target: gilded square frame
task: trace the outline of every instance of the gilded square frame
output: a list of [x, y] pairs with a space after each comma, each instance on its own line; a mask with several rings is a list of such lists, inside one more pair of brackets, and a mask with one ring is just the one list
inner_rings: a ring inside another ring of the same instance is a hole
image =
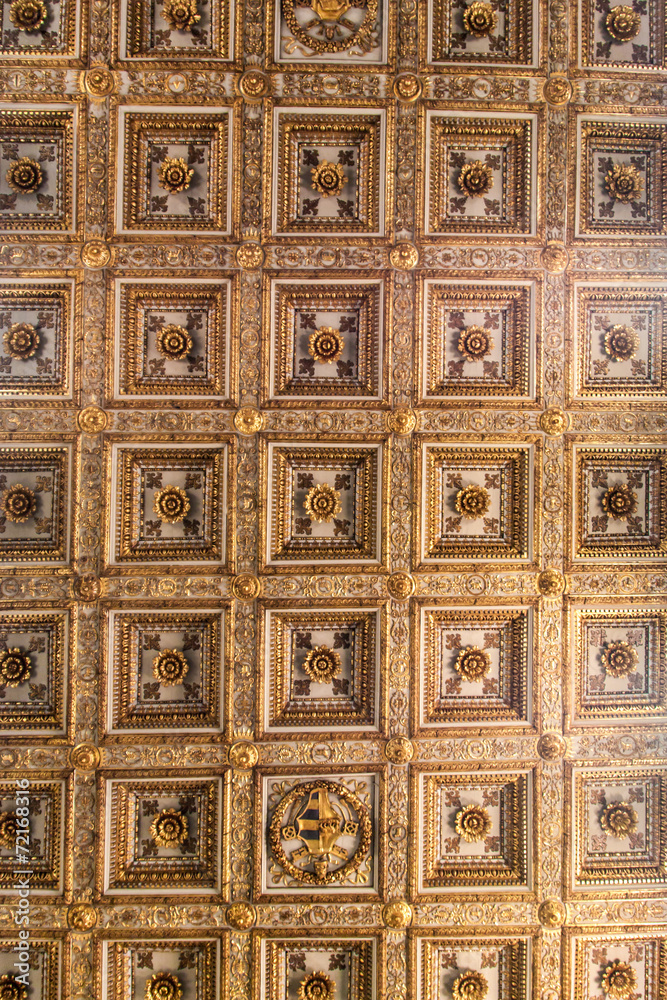
[[156, 944], [166, 946], [172, 943], [177, 947], [183, 944], [211, 944], [215, 947], [209, 951], [215, 951], [216, 977], [204, 994], [198, 996], [198, 1000], [229, 1000], [229, 977], [230, 947], [228, 930], [213, 931], [207, 928], [195, 929], [179, 926], [176, 938], [174, 928], [161, 928], [156, 926], [150, 936], [143, 930], [119, 930], [106, 928], [95, 933], [93, 940], [94, 955], [93, 976], [98, 996], [104, 996], [109, 1000], [135, 1000], [129, 994], [117, 988], [125, 983], [122, 967], [112, 980], [115, 962], [110, 953], [112, 947], [124, 944], [146, 948]]
[[[562, 980], [563, 996], [569, 995], [575, 1000], [594, 1000], [582, 986], [586, 971], [583, 962], [582, 947], [586, 941], [622, 945], [635, 943], [644, 944], [650, 939], [658, 945], [658, 966], [654, 980], [656, 985], [655, 996], [660, 996], [660, 987], [667, 978], [667, 935], [663, 924], [645, 924], [638, 921], [630, 925], [617, 921], [605, 927], [583, 923], [577, 926], [566, 926], [563, 931], [562, 954]], [[652, 995], [645, 991], [644, 996]]]
[[[55, 814], [50, 853], [51, 868], [47, 877], [40, 876], [33, 866], [30, 872], [30, 892], [39, 898], [40, 904], [63, 903], [71, 899], [74, 860], [73, 821], [74, 771], [70, 767], [66, 770], [46, 770], [30, 771], [30, 795], [34, 797], [38, 793], [48, 794], [51, 788], [51, 798]], [[0, 894], [16, 898], [16, 870], [21, 862], [10, 856], [1, 860], [7, 864], [5, 870], [0, 873]], [[6, 788], [6, 797], [11, 799], [13, 795], [23, 794], [17, 787], [18, 772], [2, 771], [0, 775], [0, 793]]]
[[537, 6], [531, 13], [530, 4], [521, 2], [512, 5], [515, 19], [511, 33], [512, 37], [513, 51], [508, 57], [500, 58], [492, 53], [464, 52], [457, 56], [438, 58], [433, 54], [438, 44], [438, 29], [435, 22], [446, 25], [441, 34], [445, 34], [451, 22], [451, 12], [449, 0], [429, 0], [428, 4], [419, 4], [419, 59], [421, 72], [454, 71], [460, 67], [471, 72], [491, 72], [495, 75], [514, 74], [519, 70], [536, 70], [544, 67], [545, 35], [545, 18], [540, 18]]
[[[168, 52], [152, 55], [144, 48], [149, 29], [146, 22], [146, 6], [150, 5], [151, 0], [145, 0], [139, 12], [127, 15], [131, 0], [125, 0], [124, 4], [113, 4], [112, 13], [111, 65], [114, 69], [131, 70], [136, 69], [150, 71], [161, 68], [204, 69], [217, 70], [240, 69], [240, 41], [243, 31], [242, 5], [231, 0], [225, 0], [225, 22], [220, 24], [217, 33], [217, 49], [224, 49], [220, 40], [224, 34], [227, 54], [210, 54], [203, 57], [195, 48], [189, 56], [182, 47], [177, 55]], [[131, 32], [138, 41], [137, 55], [129, 52], [128, 38]]]
[[[412, 927], [408, 930], [408, 974], [414, 985], [413, 1000], [440, 1000], [441, 992], [433, 990], [434, 982], [432, 946], [439, 943], [453, 946], [468, 946], [472, 950], [475, 946], [511, 944], [525, 947], [515, 949], [519, 959], [518, 966], [524, 972], [522, 977], [512, 974], [510, 978], [512, 1000], [527, 1000], [540, 994], [540, 969], [535, 938], [541, 932], [529, 927], [475, 927], [475, 932], [454, 926], [420, 928]], [[523, 978], [524, 990], [519, 989]]]

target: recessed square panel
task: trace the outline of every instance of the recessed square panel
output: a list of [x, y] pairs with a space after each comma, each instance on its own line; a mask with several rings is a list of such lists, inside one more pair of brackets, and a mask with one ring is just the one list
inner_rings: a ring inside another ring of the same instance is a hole
[[0, 614], [0, 732], [14, 736], [30, 733], [53, 736], [66, 734], [68, 710], [67, 672], [69, 661], [71, 608], [7, 607]]
[[662, 767], [625, 768], [607, 769], [572, 768], [569, 785], [571, 818], [566, 827], [570, 832], [567, 854], [569, 865], [569, 890], [573, 892], [616, 893], [628, 898], [664, 894], [667, 881], [667, 834], [664, 823], [664, 814], [667, 791], [667, 775]]
[[109, 609], [107, 623], [106, 675], [104, 698], [106, 710], [104, 729], [110, 735], [154, 732], [160, 730], [220, 732], [224, 727], [223, 703], [226, 686], [224, 656], [225, 611], [219, 610], [203, 610], [199, 605], [196, 609], [181, 607], [126, 611], [119, 609]]
[[649, 0], [645, 3], [619, 4], [610, 0], [581, 0], [579, 15], [580, 44], [579, 61], [582, 67], [607, 71], [623, 71], [630, 73], [640, 71], [665, 69], [664, 21], [664, 8], [658, 0]]
[[75, 332], [74, 320], [76, 295], [74, 279], [51, 281], [44, 278], [4, 280], [0, 285], [0, 400], [16, 404], [17, 398], [27, 401], [71, 401], [74, 397], [74, 379], [73, 368]]
[[200, 443], [200, 448], [193, 445], [113, 445], [110, 452], [111, 492], [112, 506], [109, 523], [109, 561], [113, 564], [180, 561], [204, 564], [223, 564], [229, 560], [228, 548], [234, 536], [230, 521], [232, 506], [230, 483], [230, 444], [207, 445]]
[[292, 64], [303, 68], [334, 63], [339, 67], [362, 69], [387, 61], [390, 26], [388, 0], [358, 0], [354, 3], [347, 2], [302, 4], [297, 0], [271, 0], [267, 5], [268, 26], [267, 37], [275, 36], [274, 59], [277, 64]]
[[255, 864], [255, 899], [314, 898], [377, 897], [382, 883], [383, 829], [379, 774], [351, 768], [339, 773], [320, 773], [311, 768], [297, 774], [288, 772], [257, 773]]
[[98, 787], [101, 827], [106, 831], [98, 846], [98, 890], [105, 895], [162, 895], [167, 888], [172, 895], [219, 895], [223, 888], [223, 868], [227, 863], [223, 850], [223, 830], [227, 829], [228, 801], [225, 776], [195, 776], [183, 772], [177, 777], [126, 772], [122, 774], [101, 776]]
[[389, 368], [388, 341], [383, 332], [386, 328], [384, 280], [370, 277], [344, 277], [322, 280], [300, 277], [291, 279], [275, 278], [267, 281], [265, 291], [267, 307], [266, 324], [271, 333], [265, 340], [265, 398], [267, 402], [320, 405], [325, 398], [328, 405], [386, 401]]
[[529, 561], [533, 554], [532, 512], [533, 445], [452, 446], [426, 441], [415, 443], [415, 462], [421, 465], [421, 529], [414, 534], [415, 560], [420, 565], [435, 568], [442, 563], [469, 560]]
[[271, 173], [275, 183], [267, 186], [267, 195], [270, 199], [266, 213], [272, 220], [270, 232], [274, 235], [332, 237], [361, 235], [382, 237], [385, 232], [385, 199], [389, 205], [391, 190], [386, 190], [390, 173], [386, 168], [386, 111], [382, 108], [281, 108], [274, 110], [273, 125], [273, 157]]
[[631, 605], [617, 600], [596, 606], [574, 604], [570, 611], [571, 644], [573, 665], [570, 722], [575, 725], [620, 725], [627, 727], [633, 722], [662, 722], [667, 711], [667, 684], [665, 654], [667, 623], [667, 613], [659, 607], [637, 601]]
[[72, 460], [72, 445], [47, 446], [17, 443], [0, 449], [0, 561], [8, 565], [26, 564], [65, 565], [69, 559], [72, 514], [71, 507], [70, 480]]
[[0, 782], [0, 830], [2, 834], [0, 841], [0, 893], [17, 898], [17, 868], [29, 868], [29, 887], [32, 894], [43, 896], [63, 896], [70, 881], [68, 857], [71, 857], [71, 831], [70, 827], [71, 787], [69, 781], [55, 778], [49, 773], [32, 771], [28, 790], [23, 790], [17, 783], [16, 778]]
[[532, 861], [533, 775], [531, 771], [492, 771], [461, 773], [439, 770], [430, 772], [421, 771], [413, 773], [411, 798], [413, 839], [412, 866], [413, 887], [416, 894], [476, 893], [479, 888], [489, 892], [528, 892], [532, 885]]
[[473, 114], [462, 117], [459, 112], [429, 110], [426, 115], [425, 235], [429, 236], [484, 234], [492, 236], [517, 235], [534, 236], [537, 230], [536, 201], [538, 115], [501, 113]]
[[640, 122], [633, 118], [581, 115], [576, 119], [577, 179], [576, 216], [573, 233], [576, 237], [629, 240], [636, 238], [652, 240], [667, 235], [667, 185], [665, 181], [665, 158], [667, 151], [667, 118], [645, 118]]
[[46, 107], [4, 107], [0, 112], [0, 155], [3, 166], [0, 170], [0, 227], [1, 231], [57, 233], [73, 234], [76, 228], [75, 213], [75, 201], [77, 170], [75, 147], [78, 109], [72, 105], [50, 105]]
[[86, 35], [81, 30], [82, 24], [86, 24], [89, 15], [87, 3], [78, 4], [71, 0], [57, 0], [33, 11], [30, 5], [18, 4], [14, 9], [10, 3], [3, 6], [0, 24], [0, 56], [4, 61], [34, 65], [37, 59], [43, 64], [70, 64], [81, 55], [80, 35]]
[[232, 145], [231, 108], [218, 106], [205, 112], [196, 107], [120, 106], [117, 113], [119, 180], [116, 209], [116, 230], [121, 234], [145, 232], [165, 235], [181, 233], [200, 233], [227, 235], [231, 232], [232, 190], [231, 179]]
[[174, 997], [195, 997], [200, 1000], [227, 1000], [228, 939], [226, 935], [209, 938], [181, 931], [177, 936], [115, 938], [99, 942], [100, 956], [100, 982], [108, 1000], [138, 1000], [160, 990], [169, 997], [169, 990]]
[[457, 935], [445, 938], [440, 930], [428, 932], [417, 931], [413, 939], [414, 963], [421, 971], [415, 996], [420, 1000], [450, 1000], [452, 993], [456, 996], [467, 987], [471, 991], [476, 987], [486, 995], [494, 997], [511, 996], [517, 1000], [529, 1000], [531, 993], [531, 971], [532, 939], [528, 936], [509, 936], [491, 931], [483, 932], [476, 931], [474, 936]]
[[643, 560], [660, 558], [667, 547], [667, 480], [664, 449], [637, 446], [599, 448], [575, 445], [573, 456], [574, 472], [574, 535], [573, 558], [577, 560]]
[[215, 279], [146, 279], [126, 278], [115, 282], [115, 321], [116, 355], [113, 374], [113, 395], [128, 401], [162, 400], [176, 396], [196, 400], [215, 397], [220, 405], [230, 404], [234, 392], [235, 360], [232, 356], [231, 335], [234, 300], [230, 277], [221, 276]]
[[344, 1000], [367, 1000], [384, 995], [384, 943], [381, 938], [365, 933], [348, 934], [338, 929], [323, 936], [299, 934], [298, 930], [286, 933], [257, 931], [253, 940], [256, 973], [254, 997], [258, 1000], [289, 1000], [317, 995], [346, 998]]
[[416, 605], [413, 653], [413, 678], [419, 693], [419, 702], [415, 706], [414, 726], [421, 735], [432, 735], [461, 726], [527, 726], [532, 718], [534, 611], [532, 607], [447, 607], [426, 603]]
[[427, 22], [426, 62], [435, 64], [467, 63], [499, 66], [535, 63], [538, 43], [537, 26], [537, 13], [526, 0], [510, 0], [506, 3], [478, 3], [475, 8], [461, 0], [429, 0], [424, 13]]
[[306, 443], [302, 442], [266, 442], [267, 494], [266, 518], [263, 527], [265, 550], [265, 569], [271, 570], [280, 566], [294, 569], [313, 564], [348, 566], [352, 569], [364, 566], [379, 566], [385, 562], [386, 535], [383, 509], [384, 477], [387, 443], [381, 441], [369, 442], [369, 434], [365, 441]]
[[667, 970], [667, 945], [664, 926], [629, 926], [601, 928], [573, 928], [568, 934], [567, 946], [564, 950], [565, 963], [564, 981], [574, 1000], [593, 1000], [601, 994], [601, 988], [626, 981], [635, 996], [648, 1000], [664, 980]]
[[138, 3], [124, 0], [114, 18], [121, 60], [178, 63], [182, 61], [187, 64], [233, 59], [234, 3], [230, 0], [214, 3], [204, 0], [183, 6], [172, 0], [142, 0]]
[[663, 399], [667, 391], [667, 355], [664, 348], [667, 343], [667, 291], [663, 283], [624, 284], [620, 288], [618, 282], [583, 283], [578, 281], [574, 286], [574, 318], [575, 340], [572, 357], [574, 399], [598, 403], [605, 400], [612, 402], [630, 398], [648, 402]]
[[263, 652], [259, 672], [259, 700], [263, 707], [262, 731], [266, 737], [293, 739], [298, 730], [325, 731], [330, 737], [343, 736], [355, 731], [378, 733], [383, 725], [383, 705], [381, 700], [382, 666], [385, 656], [385, 609], [347, 603], [343, 606], [327, 607], [269, 605], [265, 608], [261, 629]]
[[445, 281], [432, 277], [425, 280], [423, 287], [423, 337], [420, 355], [421, 378], [419, 391], [425, 403], [436, 403], [449, 398], [467, 398], [478, 396], [491, 399], [534, 398], [536, 390], [536, 314], [538, 291], [536, 282], [517, 282], [500, 280], [489, 284], [469, 281]]
[[[66, 951], [63, 940], [63, 932], [52, 930], [47, 933], [32, 930], [29, 940], [29, 968], [30, 1000], [59, 1000], [69, 987], [69, 970], [65, 958]], [[22, 974], [15, 964], [19, 960], [18, 955], [25, 947], [25, 938], [19, 939], [20, 929], [28, 929], [24, 927], [14, 926], [13, 933], [0, 939], [0, 977], [17, 977]], [[20, 980], [18, 986], [22, 985], [25, 980]]]

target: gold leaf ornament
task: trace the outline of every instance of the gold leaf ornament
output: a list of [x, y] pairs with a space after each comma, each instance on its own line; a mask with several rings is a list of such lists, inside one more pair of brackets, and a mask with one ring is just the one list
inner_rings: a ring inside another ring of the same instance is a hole
[[36, 513], [37, 501], [34, 492], [21, 484], [14, 484], [5, 491], [0, 502], [0, 512], [8, 521], [16, 523], [24, 523]]
[[234, 416], [234, 425], [237, 431], [243, 434], [250, 435], [260, 431], [264, 425], [264, 418], [261, 412], [257, 408], [247, 405], [239, 408]]
[[390, 576], [387, 581], [387, 591], [394, 600], [405, 601], [414, 593], [415, 587], [415, 582], [413, 577], [408, 573], [401, 571], [397, 571]]
[[611, 327], [605, 332], [603, 344], [605, 352], [612, 360], [622, 362], [631, 360], [635, 355], [640, 344], [640, 338], [635, 329], [626, 325], [620, 324]]
[[235, 768], [239, 770], [251, 770], [257, 763], [259, 759], [259, 753], [256, 746], [252, 743], [244, 740], [233, 744], [229, 749], [228, 755], [229, 763]]
[[179, 487], [173, 485], [169, 485], [157, 491], [154, 498], [153, 511], [162, 522], [169, 523], [176, 523], [183, 521], [190, 509], [190, 502], [185, 491]]
[[189, 168], [185, 161], [182, 157], [179, 158], [167, 157], [161, 165], [158, 171], [158, 186], [172, 195], [187, 190], [190, 186], [194, 172], [193, 168]]
[[334, 197], [340, 194], [347, 180], [347, 178], [340, 164], [335, 164], [325, 160], [311, 169], [312, 188], [325, 197]]
[[46, 20], [48, 13], [46, 5], [42, 0], [14, 0], [10, 7], [9, 16], [11, 23], [17, 28], [27, 33], [35, 32], [43, 25]]
[[398, 900], [387, 903], [384, 907], [382, 913], [384, 925], [393, 930], [400, 930], [406, 928], [411, 924], [413, 917], [413, 910], [411, 905], [407, 902], [403, 900]]
[[4, 811], [0, 813], [0, 846], [7, 850], [13, 850], [16, 845], [16, 838], [19, 831], [16, 812], [12, 811]]
[[84, 88], [89, 95], [95, 98], [103, 98], [109, 95], [114, 90], [115, 84], [115, 80], [113, 75], [106, 66], [96, 66], [85, 72], [83, 80], [84, 84]]
[[392, 247], [389, 253], [390, 262], [393, 267], [398, 270], [406, 271], [414, 269], [419, 262], [419, 252], [416, 246], [409, 242], [401, 242]]
[[637, 986], [637, 978], [635, 970], [627, 963], [620, 960], [615, 960], [606, 966], [603, 971], [601, 984], [603, 991], [610, 1000], [628, 1000], [635, 993]]
[[460, 837], [467, 842], [471, 843], [483, 841], [490, 832], [492, 827], [491, 817], [485, 808], [474, 803], [459, 810], [455, 818], [455, 828]]
[[81, 431], [90, 434], [94, 434], [102, 432], [107, 427], [107, 416], [104, 410], [97, 406], [91, 405], [80, 411], [77, 416], [77, 423]]
[[40, 344], [40, 337], [35, 327], [28, 323], [15, 323], [3, 335], [4, 348], [8, 355], [17, 360], [29, 360], [37, 351]]
[[455, 670], [466, 680], [470, 682], [481, 682], [484, 677], [488, 675], [491, 667], [491, 661], [488, 653], [484, 650], [476, 646], [470, 646], [461, 650], [458, 655], [454, 665]]
[[153, 676], [159, 680], [164, 686], [173, 686], [181, 684], [189, 669], [188, 661], [182, 652], [170, 649], [164, 649], [153, 660], [152, 666]]
[[226, 914], [226, 920], [228, 924], [237, 930], [243, 931], [248, 930], [253, 926], [256, 920], [256, 911], [253, 905], [246, 902], [240, 901], [231, 904], [227, 909]]
[[608, 489], [601, 498], [601, 505], [603, 510], [611, 517], [616, 520], [625, 520], [637, 510], [637, 494], [625, 483], [615, 485]]
[[11, 687], [16, 687], [28, 680], [31, 674], [32, 666], [30, 654], [22, 652], [20, 648], [15, 647], [0, 651], [0, 680], [2, 684]]
[[96, 926], [98, 919], [97, 909], [93, 905], [86, 903], [74, 903], [69, 908], [67, 915], [68, 926], [73, 930], [79, 932], [88, 932]]
[[328, 684], [341, 673], [341, 661], [339, 653], [325, 645], [321, 645], [309, 651], [306, 655], [302, 667], [313, 683]]
[[232, 593], [235, 598], [242, 601], [251, 601], [258, 597], [261, 591], [261, 585], [258, 578], [250, 574], [241, 574], [234, 579], [231, 586]]
[[253, 101], [259, 101], [270, 94], [271, 90], [271, 81], [266, 75], [257, 69], [251, 68], [242, 75], [238, 83], [238, 89], [240, 93], [246, 100]]
[[604, 808], [600, 817], [600, 826], [608, 835], [618, 839], [623, 839], [636, 831], [638, 824], [638, 816], [636, 812], [627, 802], [620, 801], [609, 804]]
[[154, 974], [147, 980], [145, 990], [145, 1000], [181, 1000], [183, 993], [183, 989], [178, 977], [171, 973], [163, 972], [159, 972]]
[[473, 325], [464, 329], [460, 335], [457, 346], [459, 352], [467, 362], [476, 362], [481, 360], [493, 351], [494, 347], [494, 342], [488, 331], [482, 327]]
[[345, 342], [343, 338], [338, 331], [331, 327], [321, 327], [309, 336], [308, 352], [317, 363], [332, 363], [339, 358], [343, 350]]
[[9, 973], [0, 976], [0, 1000], [28, 1000], [28, 990], [24, 983], [13, 974]]
[[342, 511], [341, 493], [327, 484], [318, 484], [310, 488], [303, 502], [306, 513], [315, 520], [321, 523], [327, 523], [333, 520], [335, 516]]
[[423, 91], [423, 84], [421, 79], [413, 73], [407, 72], [398, 75], [395, 80], [393, 86], [394, 95], [400, 101], [407, 104], [412, 103], [420, 97]]
[[32, 194], [40, 187], [43, 181], [43, 174], [40, 165], [35, 161], [27, 157], [22, 158], [12, 162], [6, 173], [6, 182], [15, 193], [22, 195]]
[[159, 848], [176, 848], [188, 838], [188, 826], [187, 819], [181, 811], [173, 809], [164, 809], [153, 820], [150, 827], [150, 834]]
[[163, 5], [162, 16], [172, 29], [183, 31], [190, 30], [201, 20], [201, 16], [197, 11], [197, 0], [165, 0]]
[[325, 972], [317, 971], [310, 974], [303, 979], [300, 984], [297, 992], [298, 1000], [334, 1000], [335, 994], [335, 986], [333, 981]]
[[610, 36], [616, 41], [621, 43], [629, 41], [637, 36], [640, 30], [641, 24], [641, 15], [630, 6], [624, 5], [621, 5], [611, 8], [607, 14], [605, 20], [605, 27]]
[[75, 768], [86, 771], [90, 771], [94, 770], [99, 766], [101, 759], [101, 755], [99, 750], [95, 745], [88, 743], [81, 743], [74, 747], [70, 752], [69, 756], [71, 765]]
[[603, 667], [608, 675], [619, 678], [627, 676], [636, 671], [638, 663], [638, 654], [632, 646], [623, 641], [615, 641], [606, 645], [601, 656]]
[[643, 180], [636, 166], [632, 164], [614, 164], [604, 177], [604, 187], [607, 193], [613, 200], [626, 204], [639, 199], [643, 189]]
[[466, 197], [474, 198], [481, 197], [490, 191], [493, 186], [494, 182], [492, 171], [488, 166], [478, 160], [465, 164], [462, 168], [458, 177], [458, 183], [459, 187]]
[[538, 918], [543, 927], [550, 929], [556, 929], [562, 926], [565, 920], [566, 914], [564, 903], [557, 899], [547, 899], [542, 902], [538, 909]]
[[554, 568], [547, 568], [538, 575], [536, 583], [539, 593], [546, 597], [555, 597], [563, 593], [565, 589], [566, 583], [565, 579], [562, 573]]
[[93, 269], [104, 268], [111, 261], [111, 250], [105, 242], [98, 240], [94, 240], [84, 244], [81, 253], [81, 259], [84, 266]]
[[491, 4], [483, 2], [480, 0], [475, 0], [465, 10], [463, 16], [463, 23], [466, 33], [471, 34], [475, 37], [484, 37], [492, 33], [497, 28], [497, 15]]
[[169, 324], [158, 331], [156, 335], [156, 349], [161, 355], [170, 360], [182, 360], [187, 357], [193, 346], [193, 341], [187, 330], [179, 325]]
[[455, 981], [452, 987], [452, 993], [454, 1000], [484, 1000], [488, 992], [488, 982], [485, 976], [481, 972], [474, 970], [469, 970], [462, 973]]
[[459, 490], [456, 496], [455, 503], [456, 510], [465, 518], [470, 520], [477, 519], [483, 516], [489, 509], [491, 501], [490, 495], [486, 489], [476, 484], [472, 484], [460, 490]]
[[414, 746], [411, 740], [403, 736], [396, 736], [388, 740], [384, 747], [384, 754], [386, 759], [391, 763], [397, 765], [408, 763], [414, 757]]

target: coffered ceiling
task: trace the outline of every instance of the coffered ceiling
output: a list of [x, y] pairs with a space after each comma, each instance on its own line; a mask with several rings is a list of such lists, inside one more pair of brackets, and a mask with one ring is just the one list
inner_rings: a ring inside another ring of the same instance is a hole
[[[656, 0], [474, 0], [116, 0], [15, 0], [4, 5], [0, 39], [0, 727], [0, 998], [10, 1000], [659, 1000], [667, 987], [666, 553], [667, 543], [667, 89], [664, 6]], [[19, 876], [29, 883], [29, 909], [19, 895]]]

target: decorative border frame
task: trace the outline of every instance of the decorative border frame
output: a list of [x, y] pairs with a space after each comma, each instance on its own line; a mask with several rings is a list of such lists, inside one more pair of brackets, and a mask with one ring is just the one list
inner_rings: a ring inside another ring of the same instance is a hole
[[126, 5], [114, 4], [112, 8], [112, 21], [111, 64], [114, 69], [127, 70], [147, 70], [178, 68], [189, 69], [237, 70], [241, 68], [241, 41], [243, 34], [243, 5], [235, 0], [224, 0], [227, 7], [227, 30], [229, 53], [228, 58], [211, 56], [201, 58], [201, 54], [194, 50], [191, 58], [183, 54], [175, 57], [141, 55], [133, 56], [127, 53], [127, 7], [133, 0], [126, 0]]
[[334, 71], [344, 69], [346, 73], [360, 74], [364, 72], [379, 73], [391, 73], [395, 71], [396, 65], [395, 47], [396, 43], [396, 9], [395, 4], [386, 0], [378, 0], [378, 7], [382, 6], [383, 24], [383, 57], [379, 61], [357, 62], [349, 58], [338, 60], [322, 58], [310, 62], [305, 58], [291, 62], [278, 58], [280, 17], [278, 13], [279, 0], [268, 0], [265, 13], [266, 67], [268, 71], [288, 73], [309, 70], [319, 72]]
[[428, 947], [430, 943], [462, 944], [471, 946], [498, 945], [509, 943], [524, 945], [523, 970], [525, 977], [525, 993], [519, 990], [519, 977], [512, 974], [510, 994], [514, 1000], [527, 1000], [541, 995], [540, 980], [539, 949], [535, 947], [535, 929], [525, 926], [475, 927], [474, 931], [455, 926], [446, 925], [435, 928], [409, 928], [408, 933], [408, 978], [414, 983], [414, 1000], [440, 1000], [442, 992], [434, 993], [426, 988], [432, 984], [429, 961], [425, 961], [424, 946]]
[[101, 933], [97, 933], [93, 941], [95, 959], [93, 963], [93, 977], [98, 997], [104, 996], [107, 1000], [129, 1000], [127, 994], [123, 995], [115, 988], [123, 981], [122, 976], [118, 976], [110, 991], [111, 960], [109, 952], [114, 945], [126, 943], [130, 945], [147, 946], [154, 944], [164, 945], [172, 942], [176, 946], [185, 943], [214, 943], [216, 947], [216, 980], [211, 990], [197, 1000], [229, 1000], [229, 967], [231, 959], [230, 950], [229, 931], [219, 929], [212, 933], [211, 929], [207, 927], [196, 929], [180, 927], [176, 930], [172, 928], [162, 928], [158, 926], [153, 927], [153, 933], [148, 935], [143, 928], [120, 930], [105, 928]]

